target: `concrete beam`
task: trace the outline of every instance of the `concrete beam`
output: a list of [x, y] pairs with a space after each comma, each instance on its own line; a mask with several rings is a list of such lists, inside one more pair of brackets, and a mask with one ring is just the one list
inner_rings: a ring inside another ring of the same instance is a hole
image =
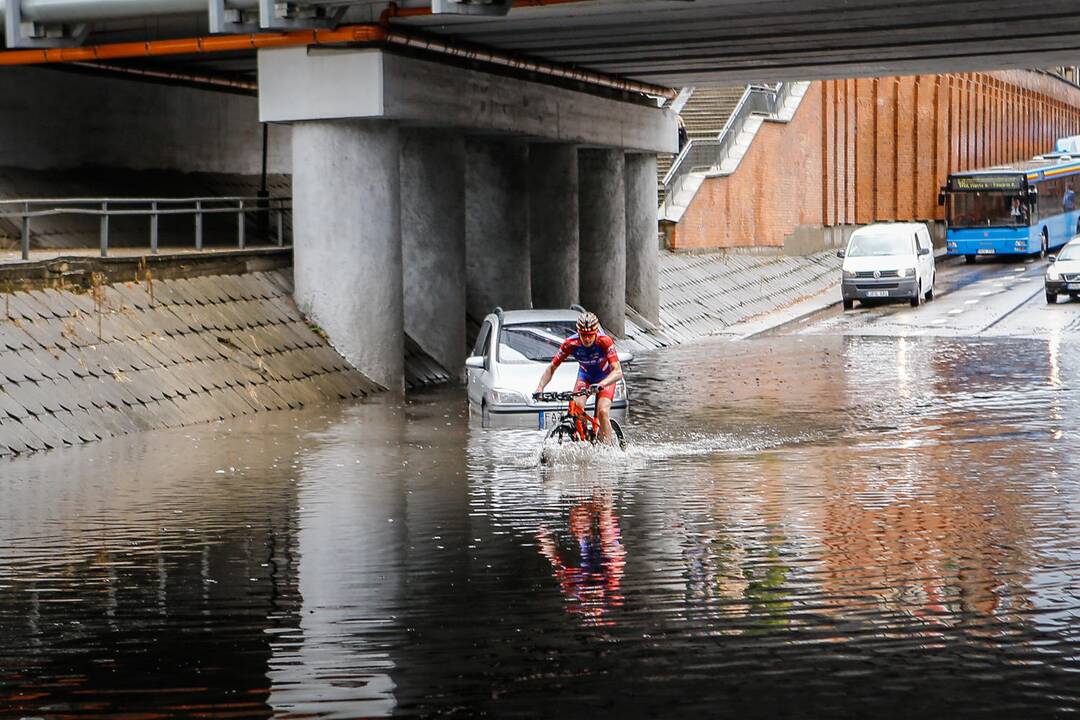
[[293, 186], [295, 298], [300, 309], [326, 332], [332, 345], [357, 369], [388, 389], [404, 391], [403, 358], [404, 351], [402, 249], [400, 227], [399, 140], [396, 124], [376, 121], [319, 121], [298, 123], [293, 128], [294, 175]]
[[406, 333], [442, 366], [456, 376], [463, 366], [466, 352], [465, 148], [463, 137], [458, 133], [429, 130], [401, 130], [401, 229], [404, 277], [404, 317]]
[[578, 197], [579, 192], [578, 149], [572, 145], [549, 143], [529, 146], [529, 239], [531, 259], [532, 303], [535, 308], [565, 308], [579, 300], [579, 226]]
[[579, 156], [580, 299], [585, 308], [597, 314], [606, 332], [619, 337], [625, 335], [626, 259], [626, 210], [624, 154], [616, 150], [580, 150]]
[[657, 205], [657, 157], [652, 154], [626, 154], [625, 161], [626, 216], [626, 302], [646, 318], [655, 322], [659, 322], [659, 251]]
[[287, 122], [316, 119], [347, 118], [373, 118], [392, 119], [423, 126], [463, 128], [471, 131], [510, 133], [526, 139], [542, 139], [647, 152], [678, 152], [675, 116], [668, 110], [527, 80], [407, 57], [376, 49], [328, 49], [297, 47], [258, 50], [260, 121]]
[[507, 310], [531, 308], [530, 262], [528, 227], [528, 193], [527, 163], [528, 147], [525, 143], [488, 141], [468, 139], [466, 143], [466, 232], [467, 304], [468, 314], [479, 321], [497, 305]]

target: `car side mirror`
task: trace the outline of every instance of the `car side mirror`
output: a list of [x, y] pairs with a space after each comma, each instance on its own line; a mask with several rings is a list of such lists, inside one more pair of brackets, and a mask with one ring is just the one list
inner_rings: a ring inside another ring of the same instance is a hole
[[484, 369], [485, 365], [485, 358], [481, 356], [471, 356], [466, 359], [465, 364], [466, 368], [475, 369]]
[[843, 250], [839, 250], [836, 252], [836, 256], [841, 259], [845, 257], [845, 251]]
[[931, 251], [930, 248], [920, 247], [918, 253], [920, 256], [925, 255], [929, 255]]
[[631, 363], [634, 359], [634, 355], [627, 351], [619, 351], [617, 354], [620, 364], [626, 364]]
[[1056, 256], [1052, 255], [1049, 255], [1047, 259], [1049, 263], [1053, 263], [1057, 260]]

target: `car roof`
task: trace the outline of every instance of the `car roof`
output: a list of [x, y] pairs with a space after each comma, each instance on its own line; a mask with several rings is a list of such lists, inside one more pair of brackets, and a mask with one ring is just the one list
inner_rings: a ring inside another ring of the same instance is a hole
[[512, 324], [551, 321], [576, 321], [579, 312], [569, 309], [534, 309], [530, 310], [522, 310], [502, 311], [501, 316], [501, 324]]

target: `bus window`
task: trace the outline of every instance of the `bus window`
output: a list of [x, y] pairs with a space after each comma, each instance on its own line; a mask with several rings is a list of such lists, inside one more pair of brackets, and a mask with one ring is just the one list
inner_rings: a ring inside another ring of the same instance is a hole
[[1063, 206], [1064, 184], [1060, 178], [1039, 183], [1038, 188], [1038, 208], [1040, 217], [1052, 217], [1063, 212]]
[[997, 192], [955, 192], [950, 195], [950, 201], [948, 219], [950, 227], [978, 227], [1011, 226], [1026, 224], [1028, 219], [1025, 205], [1021, 201], [1022, 213], [1016, 214], [1013, 209], [1014, 201], [1017, 197], [1015, 193]]

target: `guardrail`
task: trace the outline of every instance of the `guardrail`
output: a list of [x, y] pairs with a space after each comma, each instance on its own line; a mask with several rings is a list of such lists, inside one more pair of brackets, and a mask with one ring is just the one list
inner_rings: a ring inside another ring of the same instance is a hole
[[203, 250], [203, 220], [206, 215], [219, 214], [232, 214], [237, 216], [237, 246], [243, 250], [246, 243], [246, 221], [248, 215], [265, 214], [268, 227], [270, 218], [275, 218], [275, 244], [282, 247], [285, 243], [285, 215], [292, 210], [290, 197], [271, 197], [267, 196], [229, 197], [216, 196], [189, 198], [66, 198], [0, 199], [0, 218], [18, 218], [21, 228], [21, 252], [23, 261], [29, 259], [33, 218], [61, 215], [99, 216], [100, 257], [107, 257], [109, 248], [109, 220], [115, 217], [140, 216], [149, 218], [149, 242], [151, 254], [158, 254], [159, 222], [161, 216], [188, 215], [193, 217], [194, 249]]
[[704, 139], [691, 139], [676, 158], [663, 180], [665, 202], [676, 193], [686, 176], [694, 172], [707, 172], [720, 164], [730, 149], [749, 116], [754, 113], [775, 114], [780, 109], [790, 93], [791, 83], [780, 82], [774, 87], [755, 85], [748, 86], [717, 137]]

